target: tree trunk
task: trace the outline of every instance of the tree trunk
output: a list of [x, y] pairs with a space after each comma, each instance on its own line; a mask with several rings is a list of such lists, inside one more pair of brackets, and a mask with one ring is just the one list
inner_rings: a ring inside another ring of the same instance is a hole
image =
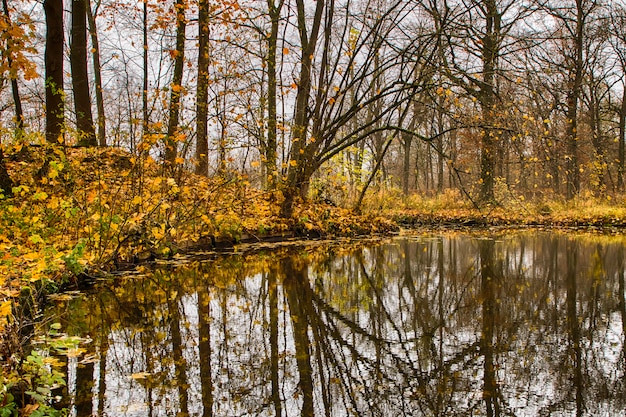
[[[16, 137], [21, 137], [23, 130], [23, 113], [17, 78], [10, 75], [11, 82], [12, 94], [14, 102], [15, 110], [15, 122], [16, 130], [15, 128]], [[2, 0], [3, 7], [5, 16], [8, 23], [10, 23], [10, 14], [7, 0]], [[13, 69], [13, 60], [10, 53], [6, 56], [8, 67]], [[0, 164], [2, 163], [0, 158]]]
[[63, 0], [44, 0], [43, 4], [45, 13], [46, 27], [45, 70], [45, 90], [46, 112], [46, 141], [53, 143], [64, 143], [63, 133], [64, 125], [64, 96], [63, 91], [64, 61], [63, 50], [64, 42], [63, 19]]
[[197, 103], [196, 107], [197, 111], [196, 164], [196, 173], [204, 176], [208, 176], [208, 154], [209, 150], [208, 143], [208, 90], [209, 78], [208, 74], [209, 58], [209, 0], [199, 0], [198, 6], [199, 10], [198, 20], [199, 30], [198, 72], [197, 95]]
[[622, 100], [619, 117], [619, 146], [618, 153], [619, 151], [618, 159], [619, 157], [618, 174], [618, 189], [623, 192], [624, 188], [624, 170], [626, 162], [626, 95], [626, 91], [623, 91]]
[[499, 51], [499, 43], [501, 18], [495, 0], [486, 0], [484, 5], [486, 10], [486, 31], [483, 39], [482, 56], [483, 67], [482, 71], [483, 79], [480, 85], [479, 99], [483, 115], [483, 126], [481, 134], [481, 146], [480, 175], [481, 183], [479, 200], [483, 203], [489, 203], [494, 201], [494, 174], [496, 162], [496, 133], [493, 128], [494, 123], [495, 87], [495, 74], [496, 62]]
[[94, 68], [94, 74], [96, 101], [98, 130], [97, 135], [98, 145], [102, 147], [106, 147], [106, 120], [104, 108], [100, 55], [100, 50], [95, 19], [95, 17], [91, 9], [91, 4], [90, 0], [86, 0], [87, 2], [86, 9], [88, 22], [92, 45], [92, 56]]
[[271, 24], [270, 34], [268, 40], [267, 70], [268, 72], [268, 88], [267, 92], [268, 100], [268, 121], [267, 140], [265, 148], [265, 167], [268, 178], [268, 189], [275, 189], [278, 181], [277, 164], [277, 51], [278, 33], [280, 18], [280, 12], [282, 8], [284, 0], [280, 0], [278, 4], [274, 4], [274, 0], [268, 0], [268, 7]]
[[578, 164], [578, 138], [577, 125], [579, 98], [581, 93], [583, 79], [584, 63], [583, 59], [585, 15], [583, 8], [583, 0], [576, 0], [577, 14], [575, 35], [574, 42], [574, 48], [573, 65], [570, 69], [566, 105], [567, 105], [566, 138], [567, 153], [566, 158], [566, 178], [567, 182], [566, 197], [568, 200], [574, 198], [580, 190], [580, 176]]
[[72, 75], [72, 81], [77, 132], [79, 136], [78, 141], [78, 146], [96, 146], [97, 144], [93, 122], [88, 78], [87, 63], [87, 45], [86, 0], [72, 0], [71, 15], [71, 32], [70, 63]]
[[177, 0], [175, 5], [176, 13], [176, 48], [174, 54], [174, 69], [171, 87], [169, 118], [165, 147], [165, 163], [171, 167], [174, 166], [177, 156], [177, 140], [176, 136], [178, 132], [180, 108], [180, 102], [182, 94], [182, 84], [185, 44], [186, 36], [185, 32], [186, 28], [186, 18], [185, 14], [186, 8], [184, 0]]
[[404, 147], [402, 179], [403, 194], [406, 198], [409, 194], [409, 183], [411, 167], [410, 164], [410, 155], [412, 140], [412, 135], [408, 134], [405, 134], [403, 143]]
[[148, 133], [149, 118], [148, 105], [148, 92], [149, 82], [148, 61], [149, 57], [148, 40], [148, 0], [143, 0], [143, 7], [142, 26], [143, 34], [143, 75], [142, 98], [142, 136], [145, 137]]
[[1, 143], [0, 144], [0, 194], [7, 196], [12, 196], [12, 191], [13, 183], [10, 177], [6, 168], [3, 151]]
[[299, 79], [296, 97], [296, 103], [292, 131], [292, 140], [286, 186], [284, 192], [284, 199], [281, 209], [281, 216], [285, 218], [291, 217], [293, 204], [297, 195], [303, 195], [308, 189], [308, 182], [313, 170], [310, 164], [310, 148], [307, 149], [307, 131], [309, 124], [309, 116], [308, 107], [312, 85], [312, 66], [322, 18], [322, 13], [325, 7], [325, 0], [316, 1], [316, 7], [310, 35], [307, 31], [304, 0], [296, 0], [298, 28], [302, 50], [299, 75]]

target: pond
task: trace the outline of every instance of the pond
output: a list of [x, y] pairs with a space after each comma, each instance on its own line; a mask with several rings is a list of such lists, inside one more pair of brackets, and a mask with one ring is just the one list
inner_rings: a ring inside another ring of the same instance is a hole
[[449, 233], [371, 241], [278, 248], [255, 254], [227, 255], [211, 260], [161, 266], [146, 273], [106, 283], [90, 294], [55, 299], [47, 311], [47, 323], [60, 323], [63, 331], [87, 341], [65, 361], [68, 384], [62, 397], [74, 416], [604, 416], [623, 415], [626, 405], [626, 363], [625, 242], [624, 237], [535, 231], [485, 234]]

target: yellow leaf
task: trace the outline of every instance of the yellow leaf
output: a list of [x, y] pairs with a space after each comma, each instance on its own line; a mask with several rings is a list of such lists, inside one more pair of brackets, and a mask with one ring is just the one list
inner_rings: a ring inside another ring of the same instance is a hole
[[53, 197], [48, 201], [47, 208], [51, 209], [55, 209], [58, 208], [59, 204], [59, 200], [57, 197]]
[[53, 367], [61, 367], [65, 365], [65, 362], [62, 361], [57, 358], [53, 357], [47, 357], [43, 359], [43, 361], [44, 363]]
[[38, 234], [34, 234], [30, 236], [29, 236], [28, 240], [32, 243], [35, 244], [42, 243], [44, 242], [40, 235]]
[[289, 165], [293, 167], [297, 166], [297, 161], [293, 160], [290, 160], [289, 163]]
[[11, 314], [12, 301], [8, 300], [9, 301], [5, 301], [0, 304], [0, 319], [7, 317]]

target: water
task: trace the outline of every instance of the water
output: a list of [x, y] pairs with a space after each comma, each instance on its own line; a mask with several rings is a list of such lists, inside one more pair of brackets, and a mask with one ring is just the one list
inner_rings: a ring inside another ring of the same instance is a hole
[[255, 255], [238, 255], [176, 267], [167, 265], [148, 274], [105, 285], [89, 296], [57, 300], [47, 313], [69, 334], [91, 338], [80, 354], [67, 360], [68, 387], [64, 395], [73, 416], [126, 416], [622, 416], [626, 409], [626, 379], [625, 332], [626, 324], [624, 238], [534, 231], [491, 235], [451, 234], [390, 239], [386, 241], [278, 249]]

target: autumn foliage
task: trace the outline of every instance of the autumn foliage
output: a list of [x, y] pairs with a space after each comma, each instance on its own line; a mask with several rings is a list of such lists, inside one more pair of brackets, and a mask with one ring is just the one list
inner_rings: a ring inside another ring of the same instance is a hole
[[134, 155], [113, 148], [87, 148], [67, 149], [51, 146], [40, 147], [16, 147], [10, 150], [8, 168], [17, 185], [13, 190], [14, 198], [0, 200], [0, 228], [5, 231], [0, 237], [0, 272], [3, 300], [3, 319], [6, 324], [10, 300], [17, 296], [22, 285], [35, 282], [46, 282], [56, 285], [75, 285], [101, 271], [114, 269], [161, 257], [169, 257], [181, 251], [230, 247], [240, 242], [299, 236], [349, 236], [393, 230], [395, 226], [389, 221], [356, 216], [349, 210], [322, 204], [303, 203], [298, 206], [292, 219], [283, 219], [277, 216], [279, 193], [266, 193], [252, 187], [244, 176], [211, 179], [190, 174], [166, 176], [162, 166], [146, 155]]

